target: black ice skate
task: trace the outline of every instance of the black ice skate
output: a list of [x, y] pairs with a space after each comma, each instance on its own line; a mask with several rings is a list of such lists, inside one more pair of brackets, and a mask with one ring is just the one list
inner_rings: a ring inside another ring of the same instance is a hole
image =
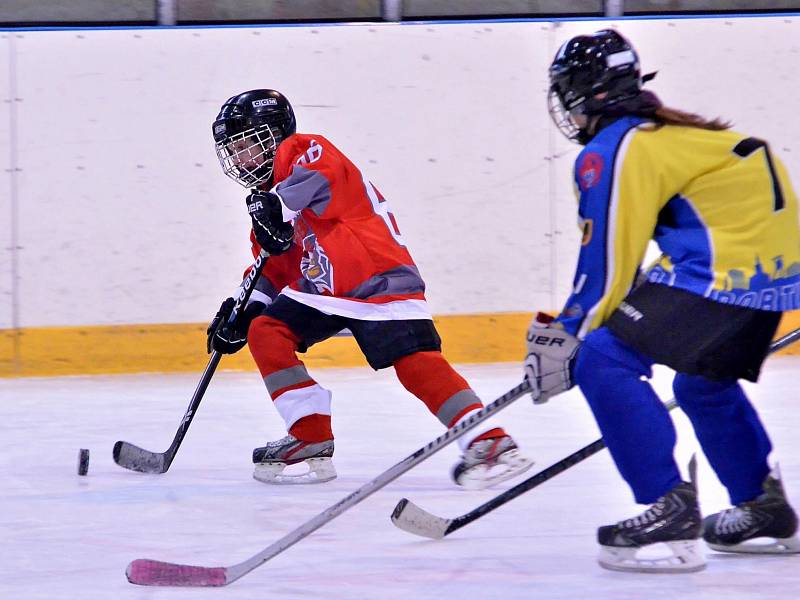
[[[706, 564], [699, 540], [702, 530], [702, 520], [698, 504], [696, 482], [696, 465], [694, 457], [690, 463], [690, 482], [683, 482], [661, 497], [641, 515], [598, 529], [598, 541], [601, 547], [598, 561], [601, 566], [610, 570], [642, 572], [692, 572], [702, 570]], [[670, 550], [670, 555], [658, 554], [660, 544]]]
[[798, 520], [794, 511], [787, 501], [777, 466], [762, 484], [763, 494], [754, 499], [705, 518], [703, 538], [711, 549], [726, 552], [778, 554], [800, 553], [800, 540], [797, 536]]
[[[290, 434], [282, 439], [269, 443], [264, 447], [253, 449], [253, 460], [255, 467], [253, 476], [256, 480], [272, 484], [301, 484], [326, 482], [336, 478], [337, 474], [331, 459], [334, 451], [334, 441], [330, 440], [316, 443], [303, 442]], [[309, 470], [298, 474], [283, 472], [289, 466], [305, 462]]]
[[509, 435], [472, 442], [468, 447], [457, 464], [453, 467], [452, 476], [454, 481], [467, 489], [482, 489], [511, 478], [527, 470], [533, 465], [533, 461], [521, 455], [513, 439]]

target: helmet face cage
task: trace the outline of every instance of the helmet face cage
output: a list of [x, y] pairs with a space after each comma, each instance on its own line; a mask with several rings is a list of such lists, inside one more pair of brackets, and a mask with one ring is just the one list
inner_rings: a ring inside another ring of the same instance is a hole
[[216, 142], [216, 153], [225, 174], [245, 187], [253, 187], [270, 181], [273, 173], [274, 158], [280, 138], [280, 132], [265, 124], [257, 127], [252, 127], [226, 137]]
[[582, 108], [583, 100], [575, 104], [572, 110], [568, 110], [558, 91], [552, 86], [548, 94], [548, 110], [553, 122], [566, 138], [577, 143], [581, 143], [585, 135], [583, 130], [574, 118], [574, 114], [583, 114]]

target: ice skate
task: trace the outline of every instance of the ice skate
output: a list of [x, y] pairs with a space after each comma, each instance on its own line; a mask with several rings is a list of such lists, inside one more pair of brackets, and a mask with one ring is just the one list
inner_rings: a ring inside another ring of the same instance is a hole
[[513, 439], [507, 435], [499, 437], [486, 439], [472, 442], [468, 447], [457, 464], [453, 467], [452, 476], [455, 482], [467, 489], [479, 490], [514, 477], [527, 470], [533, 465], [533, 461], [521, 455]]
[[702, 571], [706, 564], [699, 538], [702, 530], [702, 520], [698, 504], [694, 472], [694, 458], [690, 464], [691, 482], [683, 482], [661, 497], [641, 515], [598, 529], [598, 541], [601, 547], [598, 562], [603, 567], [611, 570], [655, 573]]
[[[337, 474], [331, 459], [334, 451], [334, 441], [330, 440], [316, 443], [303, 442], [290, 434], [282, 439], [269, 443], [264, 447], [253, 449], [253, 460], [255, 467], [253, 477], [259, 481], [272, 484], [299, 484], [322, 483], [336, 478]], [[304, 462], [308, 467], [307, 471], [298, 473], [286, 473], [285, 468]]]
[[788, 503], [777, 467], [763, 482], [763, 493], [755, 499], [706, 517], [704, 521], [704, 529], [703, 538], [711, 549], [724, 552], [778, 554], [800, 553], [800, 540], [797, 535], [798, 521], [796, 514]]

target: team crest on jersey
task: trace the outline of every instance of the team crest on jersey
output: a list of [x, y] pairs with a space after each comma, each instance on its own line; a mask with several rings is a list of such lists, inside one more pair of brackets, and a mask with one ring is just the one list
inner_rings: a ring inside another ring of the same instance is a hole
[[310, 233], [303, 238], [302, 243], [304, 254], [301, 260], [301, 271], [306, 279], [315, 285], [315, 286], [320, 293], [327, 291], [332, 294], [334, 293], [333, 268], [323, 248], [318, 242], [315, 234]]
[[580, 188], [585, 191], [591, 188], [599, 182], [603, 171], [603, 159], [598, 153], [592, 152], [587, 152], [582, 159], [578, 171], [578, 177]]

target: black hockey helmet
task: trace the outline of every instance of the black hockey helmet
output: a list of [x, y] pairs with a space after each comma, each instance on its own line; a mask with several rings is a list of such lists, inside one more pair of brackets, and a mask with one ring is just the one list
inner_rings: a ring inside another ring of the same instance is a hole
[[272, 178], [274, 157], [279, 143], [296, 132], [296, 121], [293, 109], [285, 96], [278, 91], [267, 89], [258, 89], [244, 92], [229, 99], [223, 104], [212, 126], [217, 154], [225, 174], [247, 188], [263, 184], [270, 184]]
[[550, 86], [548, 98], [549, 112], [555, 123], [568, 139], [584, 144], [590, 139], [584, 129], [585, 125], [576, 123], [575, 117], [581, 115], [588, 117], [601, 114], [607, 109], [625, 100], [638, 96], [643, 89], [638, 56], [631, 44], [615, 30], [605, 29], [590, 35], [577, 36], [564, 43], [558, 51], [549, 69]]

